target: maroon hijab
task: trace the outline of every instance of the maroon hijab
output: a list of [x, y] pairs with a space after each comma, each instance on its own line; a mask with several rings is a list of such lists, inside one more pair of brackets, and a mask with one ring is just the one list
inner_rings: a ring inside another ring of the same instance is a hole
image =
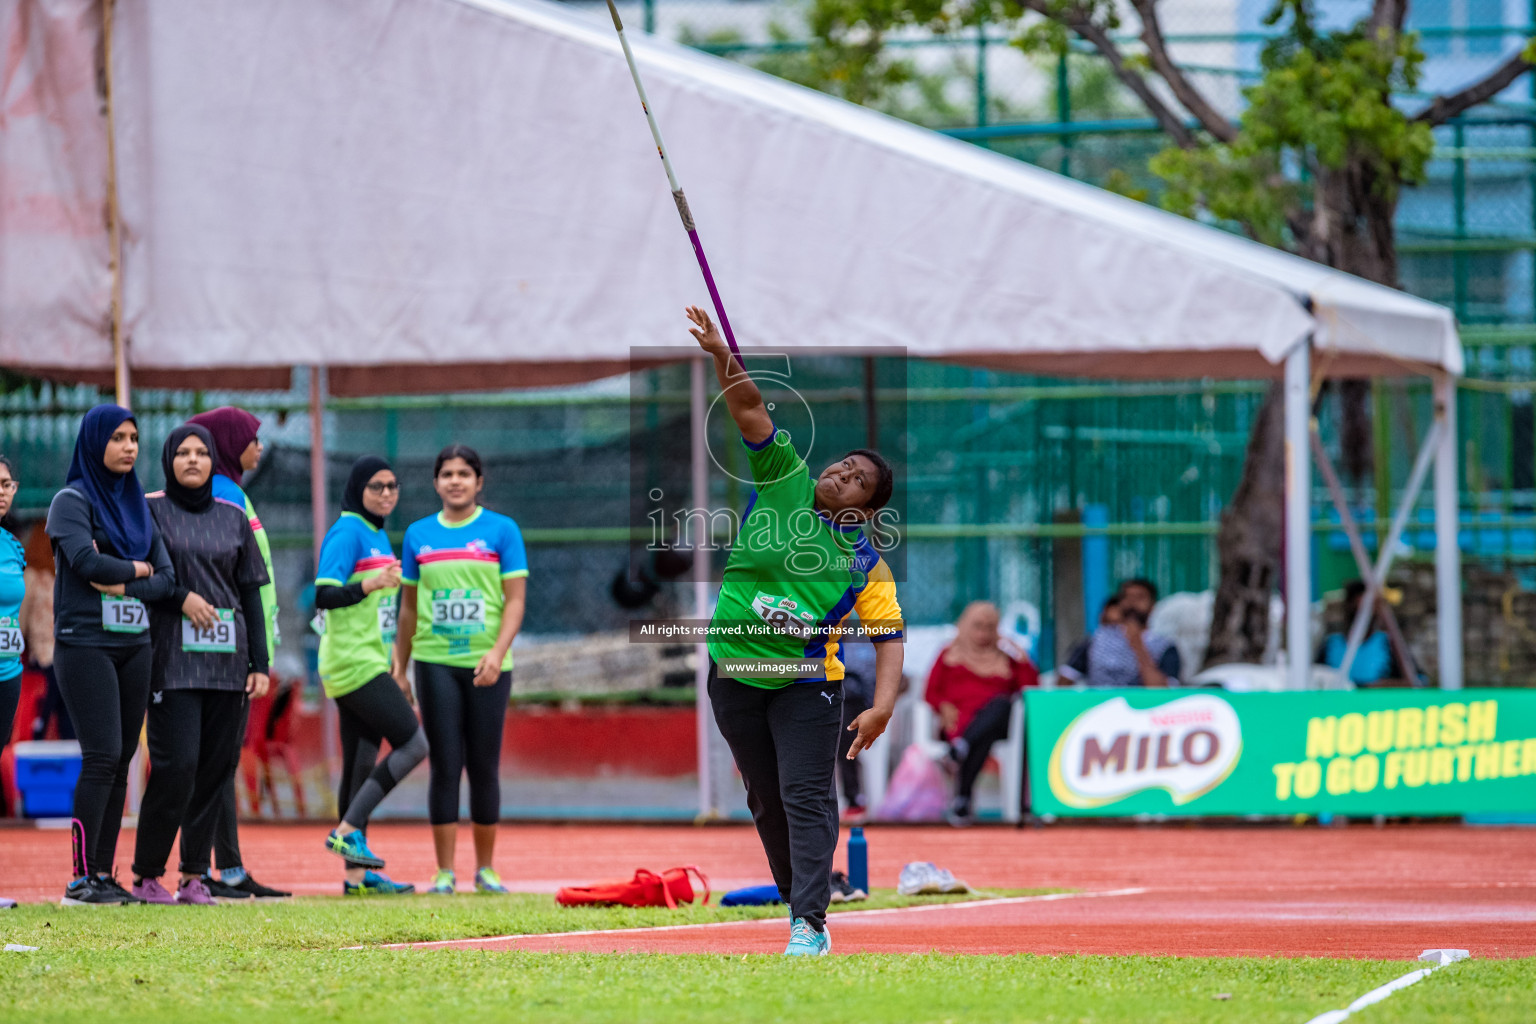
[[204, 427], [212, 437], [219, 459], [213, 470], [238, 484], [242, 483], [243, 471], [240, 458], [250, 443], [256, 440], [260, 423], [259, 418], [238, 407], [224, 406], [191, 417], [187, 422]]

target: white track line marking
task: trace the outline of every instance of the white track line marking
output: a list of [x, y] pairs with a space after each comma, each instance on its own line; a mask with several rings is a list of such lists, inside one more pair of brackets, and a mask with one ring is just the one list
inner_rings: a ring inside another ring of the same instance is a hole
[[[1345, 1009], [1328, 1011], [1313, 1018], [1306, 1024], [1339, 1024], [1353, 1014], [1366, 1007], [1381, 1002], [1397, 991], [1417, 983], [1439, 968], [1448, 964], [1436, 963], [1430, 966], [1413, 971], [1370, 991], [1359, 997], [1351, 1003]], [[1465, 956], [1465, 951], [1460, 951], [1461, 956]], [[1431, 951], [1426, 950], [1426, 957]]]
[[[614, 929], [594, 929], [549, 933], [522, 933], [518, 934], [367, 946], [343, 947], [347, 949], [422, 949], [456, 945], [468, 942], [510, 942], [520, 940], [546, 940], [601, 935], [606, 936], [655, 934], [690, 929], [712, 929], [766, 924], [780, 919], [776, 918], [754, 918], [744, 920]], [[1137, 895], [1149, 892], [1146, 888], [1137, 887], [1112, 890], [1046, 894], [1029, 896], [988, 899], [855, 911], [842, 911], [829, 915], [830, 919], [840, 921], [858, 918], [927, 911], [1001, 906], [1072, 899]]]

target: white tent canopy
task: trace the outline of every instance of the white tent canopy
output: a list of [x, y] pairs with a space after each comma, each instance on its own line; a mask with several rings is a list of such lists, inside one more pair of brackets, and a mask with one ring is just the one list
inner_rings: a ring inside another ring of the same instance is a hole
[[[532, 0], [117, 0], [111, 52], [124, 333], [136, 382], [207, 387], [286, 383], [288, 366], [324, 364], [335, 392], [466, 389], [572, 381], [626, 370], [632, 349], [688, 342], [680, 307], [705, 295], [609, 22]], [[1463, 360], [1451, 313], [1434, 305], [677, 45], [640, 37], [634, 50], [743, 345], [783, 351], [830, 345], [904, 349], [911, 355], [1042, 374], [1112, 377], [1260, 377], [1286, 370], [1288, 446], [1288, 601], [1303, 608], [1310, 594], [1308, 384], [1312, 363], [1334, 375], [1429, 373], [1437, 377], [1436, 489], [1442, 683], [1460, 682], [1454, 382]], [[105, 227], [80, 214], [99, 195], [106, 124], [88, 106], [96, 0], [50, 0], [0, 8], [0, 39], [23, 60], [0, 99], [0, 366], [75, 377], [110, 375]], [[1307, 615], [1289, 616], [1293, 679], [1305, 677]]]
[[[548, 4], [507, 0], [337, 0], [319, 5], [308, 0], [119, 0], [112, 44], [117, 177], [124, 234], [124, 321], [132, 369], [140, 382], [226, 384], [257, 369], [326, 363], [337, 391], [468, 388], [577, 379], [621, 371], [633, 347], [686, 342], [680, 307], [705, 295], [609, 21]], [[778, 348], [856, 344], [1035, 373], [1113, 377], [1268, 376], [1310, 333], [1336, 373], [1461, 372], [1461, 352], [1448, 310], [683, 47], [642, 36], [634, 49], [742, 344]], [[38, 317], [18, 317], [28, 295], [0, 291], [0, 363], [46, 371], [109, 370], [111, 347], [97, 324], [74, 317], [63, 345], [38, 336]], [[74, 275], [99, 303], [102, 277]]]

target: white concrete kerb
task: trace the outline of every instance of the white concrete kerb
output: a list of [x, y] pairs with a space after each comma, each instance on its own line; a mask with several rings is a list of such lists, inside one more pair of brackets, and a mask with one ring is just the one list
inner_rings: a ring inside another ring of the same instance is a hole
[[1365, 1007], [1381, 1002], [1394, 993], [1418, 982], [1439, 968], [1470, 957], [1469, 950], [1436, 948], [1426, 950], [1420, 955], [1419, 960], [1429, 962], [1431, 966], [1413, 971], [1366, 993], [1355, 1000], [1345, 1009], [1329, 1011], [1310, 1019], [1306, 1024], [1338, 1024]]

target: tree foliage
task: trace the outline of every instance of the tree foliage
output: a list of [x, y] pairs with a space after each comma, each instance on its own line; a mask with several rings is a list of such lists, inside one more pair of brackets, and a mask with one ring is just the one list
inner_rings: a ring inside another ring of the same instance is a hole
[[1252, 236], [1271, 245], [1294, 248], [1300, 243], [1295, 230], [1317, 206], [1316, 188], [1332, 174], [1354, 169], [1382, 203], [1394, 207], [1402, 186], [1421, 182], [1435, 143], [1430, 125], [1409, 116], [1391, 101], [1392, 94], [1416, 89], [1424, 56], [1415, 35], [1373, 31], [1367, 21], [1341, 32], [1317, 32], [1308, 5], [1286, 0], [1270, 13], [1270, 25], [1288, 14], [1291, 19], [1286, 33], [1267, 44], [1261, 54], [1262, 80], [1243, 91], [1247, 102], [1240, 128], [1231, 143], [1214, 142], [1190, 148], [1170, 147], [1153, 159], [1151, 168], [1170, 185], [1162, 203], [1168, 208], [1192, 216], [1203, 208], [1219, 219], [1237, 223]]

